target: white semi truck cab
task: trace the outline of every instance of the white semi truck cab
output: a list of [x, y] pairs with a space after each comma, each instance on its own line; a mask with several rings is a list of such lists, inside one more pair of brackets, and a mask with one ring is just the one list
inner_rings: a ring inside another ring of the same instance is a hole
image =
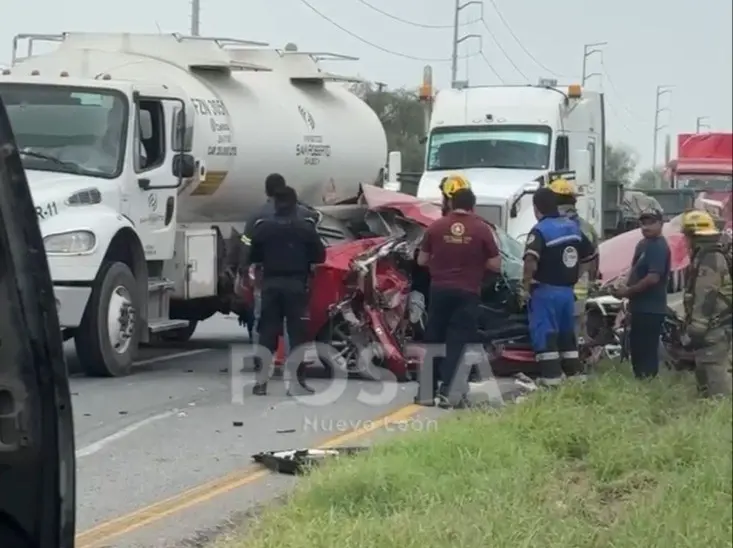
[[[322, 71], [314, 54], [277, 50], [256, 43], [212, 38], [189, 38], [178, 35], [82, 34], [16, 36], [12, 66], [0, 72], [0, 96], [7, 109], [34, 200], [56, 294], [60, 322], [66, 338], [74, 337], [81, 367], [90, 375], [117, 376], [129, 373], [139, 343], [160, 332], [181, 340], [191, 336], [197, 322], [217, 313], [231, 311], [232, 287], [223, 283], [225, 237], [232, 228], [241, 230], [247, 217], [264, 203], [264, 179], [270, 172], [282, 173], [304, 202], [317, 205], [326, 193], [337, 199], [356, 195], [359, 185], [376, 181], [387, 155], [385, 131], [371, 109], [339, 83], [358, 80]], [[55, 52], [18, 59], [18, 43], [23, 39], [59, 42]]]
[[[567, 173], [574, 179], [579, 192], [577, 209], [602, 234], [602, 188], [604, 157], [604, 109], [603, 96], [596, 92], [587, 91], [576, 85], [559, 87], [556, 82], [543, 81], [539, 85], [474, 87], [441, 90], [433, 94], [428, 81], [422, 85], [421, 97], [427, 105], [429, 120], [426, 147], [425, 167], [418, 186], [417, 197], [440, 201], [439, 183], [444, 177], [453, 173], [462, 174], [469, 180], [477, 197], [477, 212], [490, 221], [499, 225], [515, 238], [523, 240], [536, 221], [532, 205], [532, 194], [541, 185], [547, 184], [554, 174]], [[392, 153], [389, 163], [400, 162]]]

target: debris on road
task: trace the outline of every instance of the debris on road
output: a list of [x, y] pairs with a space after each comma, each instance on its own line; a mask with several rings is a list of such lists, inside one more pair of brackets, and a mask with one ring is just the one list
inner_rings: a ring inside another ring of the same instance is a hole
[[350, 456], [368, 449], [368, 447], [341, 447], [339, 448], [315, 449], [305, 449], [278, 451], [261, 452], [252, 456], [253, 460], [258, 463], [275, 472], [291, 475], [297, 475], [302, 474], [311, 468], [320, 464], [326, 460], [343, 456]]

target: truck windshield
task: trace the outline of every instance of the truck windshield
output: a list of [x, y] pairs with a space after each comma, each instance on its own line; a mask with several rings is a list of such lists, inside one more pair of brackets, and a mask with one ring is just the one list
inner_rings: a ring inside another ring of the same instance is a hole
[[733, 188], [733, 175], [719, 174], [679, 174], [677, 178], [678, 187], [702, 191], [731, 191]]
[[122, 93], [107, 89], [87, 88], [34, 84], [0, 83], [0, 96], [5, 104], [25, 169], [80, 174], [105, 178], [115, 178], [121, 173], [123, 166], [128, 109], [127, 99]]
[[428, 150], [427, 171], [478, 168], [498, 168], [543, 170], [548, 168], [550, 159], [551, 129], [544, 126], [459, 126], [432, 129]]

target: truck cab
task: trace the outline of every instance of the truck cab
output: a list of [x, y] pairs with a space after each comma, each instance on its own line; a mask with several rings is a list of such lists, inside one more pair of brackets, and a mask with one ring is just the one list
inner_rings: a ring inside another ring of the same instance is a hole
[[44, 75], [39, 71], [4, 70], [0, 77], [0, 95], [5, 105], [32, 194], [53, 281], [60, 323], [66, 338], [75, 337], [80, 362], [86, 371], [104, 375], [124, 374], [129, 368], [138, 342], [148, 340], [149, 331], [188, 326], [186, 320], [169, 320], [167, 307], [171, 284], [161, 279], [163, 261], [173, 258], [176, 233], [175, 216], [178, 188], [194, 174], [194, 159], [189, 153], [184, 95], [173, 87], [114, 80], [103, 74], [95, 79], [69, 77], [66, 73]]
[[491, 222], [500, 226], [513, 237], [522, 241], [536, 221], [532, 205], [532, 195], [537, 188], [548, 183], [553, 173], [563, 173], [575, 180], [579, 195], [577, 207], [580, 214], [600, 231], [602, 218], [601, 187], [603, 176], [604, 122], [603, 102], [601, 94], [581, 90], [580, 86], [557, 87], [553, 81], [536, 86], [490, 86], [440, 90], [431, 102], [424, 171], [419, 182], [417, 196], [431, 200], [440, 200], [439, 184], [442, 178], [452, 173], [462, 174], [470, 181], [477, 198], [477, 212]]
[[695, 207], [707, 210], [719, 218], [725, 221], [727, 230], [731, 231], [731, 209], [733, 205], [733, 133], [703, 133], [699, 134], [678, 134], [678, 157], [668, 163], [665, 176], [671, 189], [694, 191], [696, 196]]

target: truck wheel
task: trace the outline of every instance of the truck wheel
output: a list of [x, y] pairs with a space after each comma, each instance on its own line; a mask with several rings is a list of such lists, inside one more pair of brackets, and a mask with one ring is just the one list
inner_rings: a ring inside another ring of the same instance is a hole
[[162, 332], [160, 335], [161, 341], [183, 343], [190, 340], [196, 329], [198, 322], [197, 320], [192, 320], [187, 327]]
[[118, 377], [128, 375], [131, 371], [134, 356], [137, 351], [140, 334], [140, 326], [137, 320], [140, 308], [140, 298], [137, 294], [136, 280], [128, 266], [120, 262], [112, 262], [103, 267], [93, 286], [91, 297], [87, 305], [81, 325], [75, 338], [76, 351], [83, 371], [89, 376]]

